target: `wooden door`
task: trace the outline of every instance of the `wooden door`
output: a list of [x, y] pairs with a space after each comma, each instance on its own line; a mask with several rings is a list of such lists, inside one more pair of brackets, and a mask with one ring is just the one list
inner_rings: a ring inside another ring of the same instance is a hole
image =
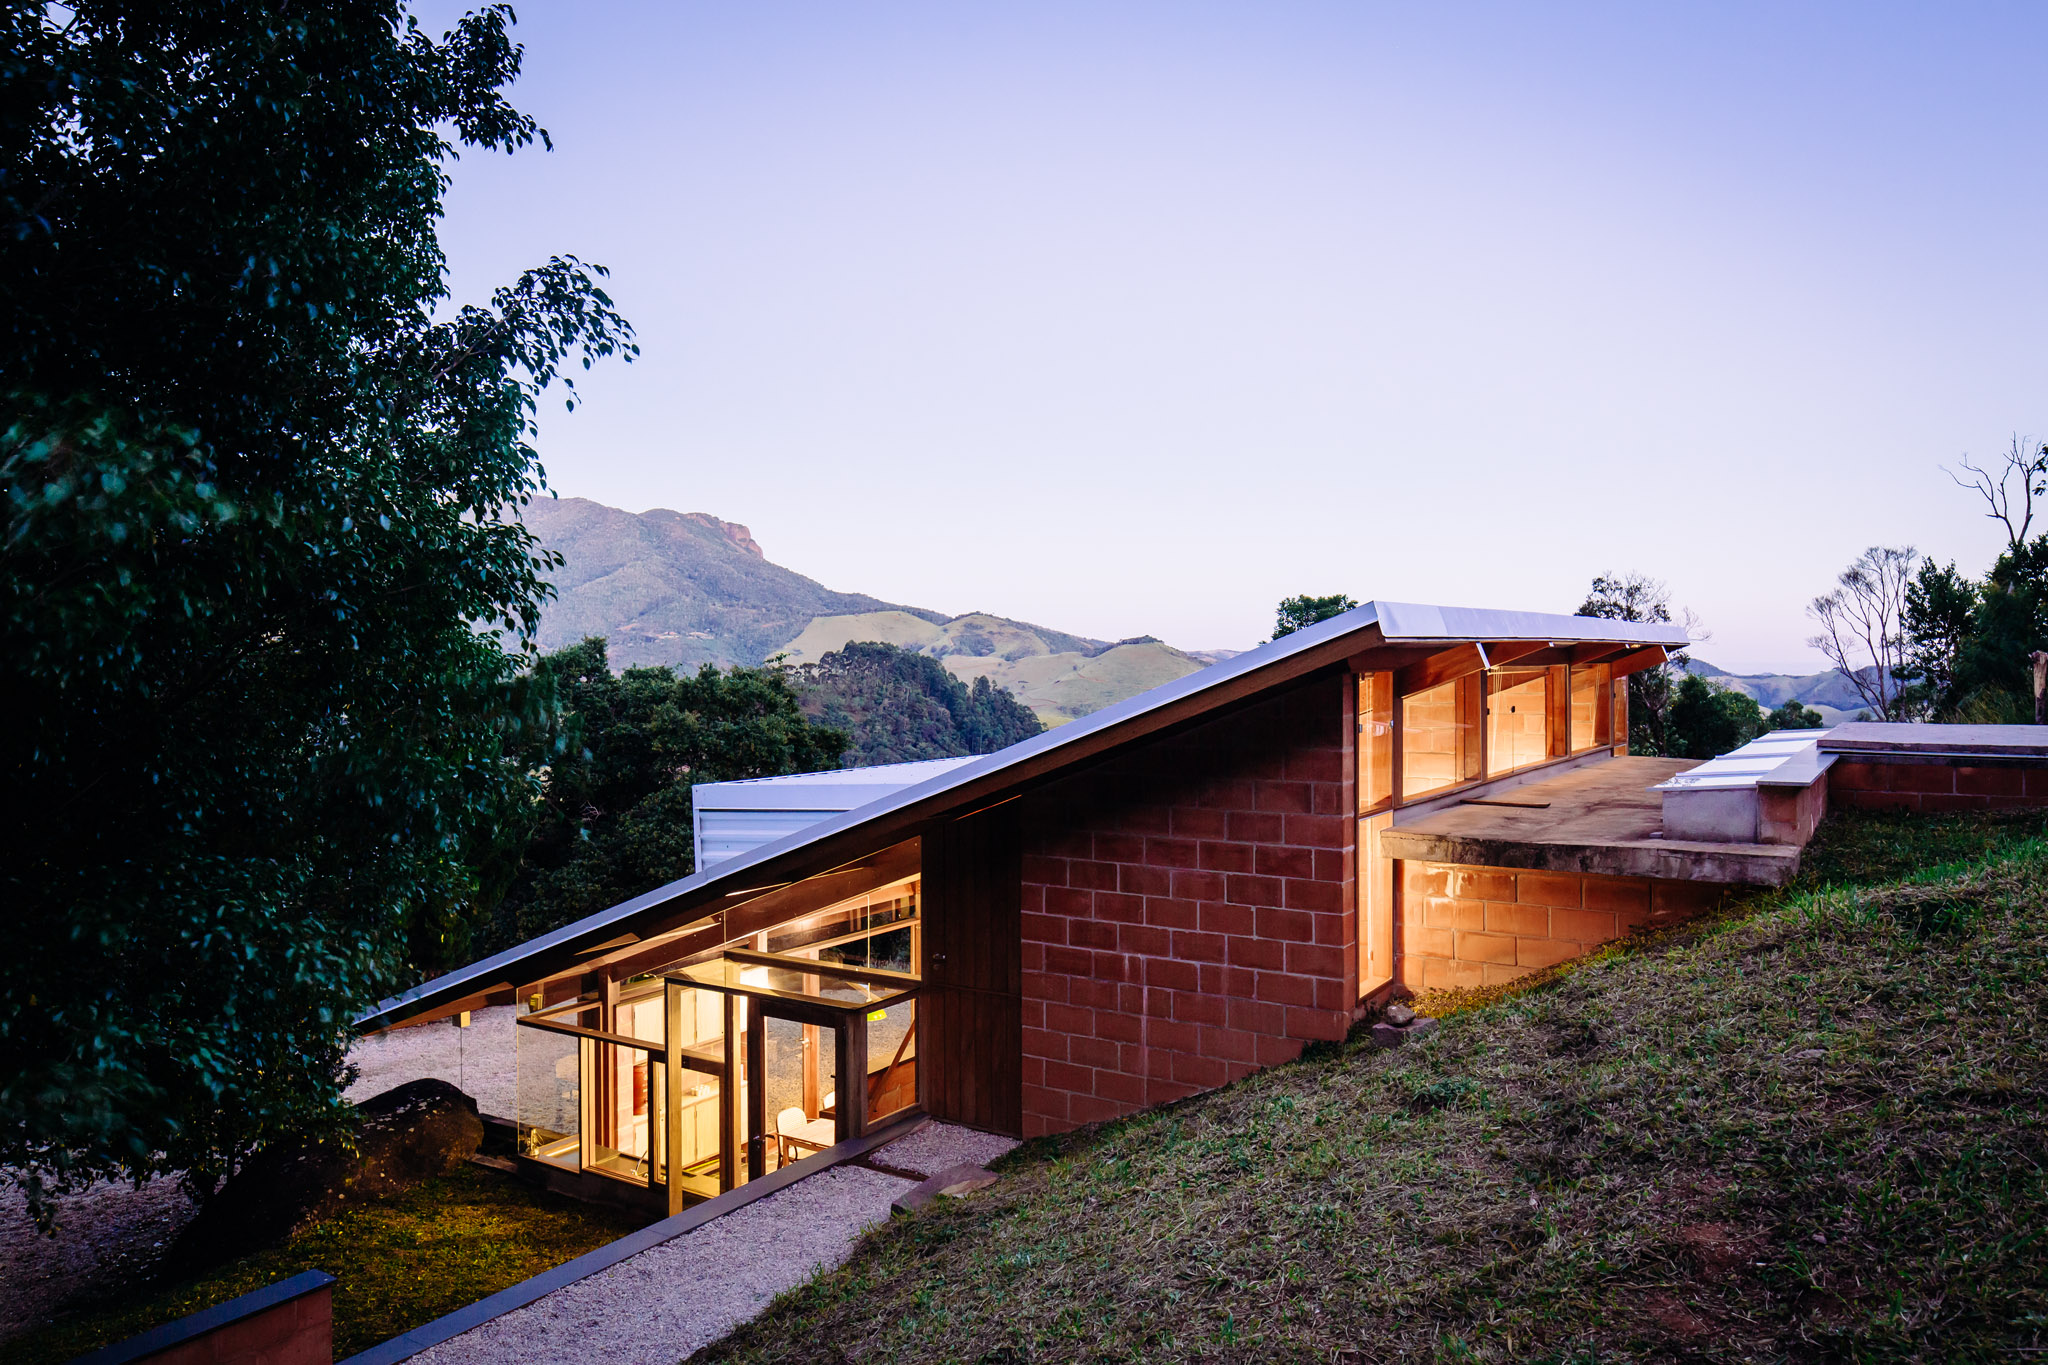
[[928, 1065], [922, 1080], [925, 1108], [936, 1118], [1021, 1137], [1021, 858], [1018, 832], [1011, 807], [1000, 807], [950, 822], [933, 831], [923, 841], [924, 988], [918, 999], [919, 1053]]

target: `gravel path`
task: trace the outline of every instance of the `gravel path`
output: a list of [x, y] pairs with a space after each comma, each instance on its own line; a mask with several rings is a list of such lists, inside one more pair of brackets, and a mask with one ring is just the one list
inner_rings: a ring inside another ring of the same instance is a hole
[[446, 1080], [475, 1098], [482, 1113], [508, 1119], [515, 1118], [517, 1006], [500, 1006], [474, 1011], [470, 1028], [460, 1029], [447, 1021], [392, 1030], [360, 1040], [350, 1051], [350, 1061], [360, 1068], [360, 1079], [345, 1093], [351, 1102], [360, 1102], [411, 1080], [430, 1077]]
[[[863, 1229], [889, 1218], [890, 1203], [914, 1182], [849, 1164], [819, 1173], [410, 1358], [410, 1365], [524, 1365], [571, 1360], [601, 1360], [607, 1365], [672, 1365], [757, 1315], [777, 1295], [846, 1260]], [[871, 1159], [890, 1168], [930, 1175], [962, 1163], [986, 1164], [1019, 1145], [1015, 1141], [948, 1124], [934, 1123], [873, 1153]]]
[[840, 1166], [808, 1178], [410, 1358], [411, 1365], [506, 1365], [583, 1360], [613, 1365], [672, 1365], [756, 1315], [778, 1294], [802, 1283], [818, 1270], [843, 1263], [864, 1228], [888, 1218], [890, 1203], [912, 1183], [860, 1167]]
[[10, 1340], [46, 1323], [67, 1300], [88, 1295], [124, 1292], [149, 1267], [197, 1210], [174, 1178], [149, 1181], [139, 1190], [127, 1183], [103, 1184], [58, 1199], [59, 1231], [54, 1239], [38, 1234], [27, 1216], [25, 1197], [10, 1185], [0, 1192], [0, 1341]]

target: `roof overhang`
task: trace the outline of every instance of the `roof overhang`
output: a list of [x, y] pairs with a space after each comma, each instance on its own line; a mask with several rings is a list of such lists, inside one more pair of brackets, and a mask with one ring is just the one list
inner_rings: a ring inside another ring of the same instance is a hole
[[1679, 626], [1540, 613], [1371, 602], [838, 815], [382, 1001], [355, 1022], [368, 1032], [460, 1008], [486, 995], [649, 950], [660, 942], [713, 937], [728, 912], [751, 897], [824, 873], [858, 871], [936, 820], [968, 814], [1106, 756], [1127, 745], [1173, 731], [1330, 668], [1368, 669], [1410, 667], [1451, 643], [1531, 642], [1549, 650], [1586, 644], [1678, 648], [1689, 641]]

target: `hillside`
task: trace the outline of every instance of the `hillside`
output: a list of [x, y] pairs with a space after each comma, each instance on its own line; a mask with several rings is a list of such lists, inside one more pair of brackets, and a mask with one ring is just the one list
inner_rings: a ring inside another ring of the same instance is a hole
[[1728, 673], [1703, 660], [1693, 659], [1689, 671], [1746, 694], [1768, 711], [1790, 700], [1797, 700], [1820, 713], [1825, 724], [1831, 726], [1852, 720], [1868, 708], [1849, 681], [1834, 669], [1808, 675], [1740, 675]]
[[593, 636], [605, 636], [612, 665], [670, 664], [693, 668], [702, 663], [756, 665], [818, 615], [887, 611], [942, 622], [944, 615], [888, 603], [862, 594], [836, 592], [768, 560], [745, 528], [701, 513], [683, 514], [661, 508], [637, 515], [582, 498], [538, 499], [525, 510], [525, 523], [567, 562], [553, 577], [558, 597], [542, 614], [540, 647], [548, 652]]
[[811, 663], [853, 641], [881, 641], [937, 659], [965, 684], [982, 677], [1011, 691], [1051, 727], [1208, 666], [1206, 661], [1149, 637], [1112, 643], [1098, 642], [977, 612], [937, 622], [901, 610], [818, 617], [778, 650], [796, 664]]
[[1004, 1161], [995, 1187], [890, 1220], [844, 1266], [791, 1293], [699, 1361], [1504, 1361], [2011, 1361], [2048, 1347], [2048, 1066], [2034, 1033], [2048, 1006], [2048, 838], [2039, 812], [1996, 818], [1830, 817], [1794, 887], [1753, 897], [1718, 921], [1612, 950], [1513, 993], [1446, 1012], [1438, 1034], [1392, 1052], [1355, 1040], [1162, 1110], [1028, 1145]]
[[542, 613], [539, 643], [544, 652], [560, 649], [590, 636], [606, 637], [612, 665], [757, 665], [780, 653], [796, 664], [811, 663], [851, 641], [881, 641], [937, 659], [969, 687], [980, 676], [1011, 691], [1048, 725], [1059, 724], [1205, 666], [1213, 657], [1196, 657], [1152, 639], [1108, 643], [980, 612], [949, 618], [942, 613], [833, 590], [768, 560], [748, 528], [704, 514], [657, 509], [638, 515], [581, 498], [539, 499], [525, 510], [526, 524], [566, 561], [553, 577], [558, 596]]

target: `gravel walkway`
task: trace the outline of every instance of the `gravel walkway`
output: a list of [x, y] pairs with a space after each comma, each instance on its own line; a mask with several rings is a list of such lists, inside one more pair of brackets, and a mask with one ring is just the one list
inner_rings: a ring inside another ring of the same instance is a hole
[[360, 1040], [350, 1051], [350, 1061], [360, 1069], [360, 1079], [345, 1093], [350, 1102], [360, 1102], [409, 1081], [430, 1076], [448, 1081], [475, 1098], [482, 1113], [508, 1119], [515, 1118], [517, 1006], [500, 1006], [474, 1011], [470, 1028], [460, 1029], [447, 1021], [392, 1030]]
[[672, 1365], [756, 1315], [778, 1294], [802, 1284], [818, 1270], [843, 1263], [866, 1226], [888, 1219], [890, 1203], [913, 1183], [859, 1167], [840, 1166], [808, 1178], [410, 1358], [411, 1365], [521, 1365], [582, 1360], [614, 1365]]
[[[530, 1365], [571, 1360], [603, 1361], [607, 1365], [672, 1365], [757, 1315], [777, 1295], [846, 1260], [863, 1230], [889, 1217], [890, 1203], [914, 1182], [849, 1164], [819, 1173], [410, 1358], [410, 1365]], [[876, 1163], [929, 1176], [962, 1162], [987, 1163], [1017, 1146], [1016, 1141], [936, 1122], [872, 1154]]]
[[127, 1183], [103, 1184], [58, 1199], [59, 1229], [55, 1239], [37, 1234], [27, 1215], [25, 1197], [11, 1185], [0, 1191], [0, 1341], [10, 1340], [48, 1322], [68, 1299], [129, 1290], [137, 1276], [148, 1269], [197, 1210], [174, 1178], [149, 1181], [139, 1190]]

